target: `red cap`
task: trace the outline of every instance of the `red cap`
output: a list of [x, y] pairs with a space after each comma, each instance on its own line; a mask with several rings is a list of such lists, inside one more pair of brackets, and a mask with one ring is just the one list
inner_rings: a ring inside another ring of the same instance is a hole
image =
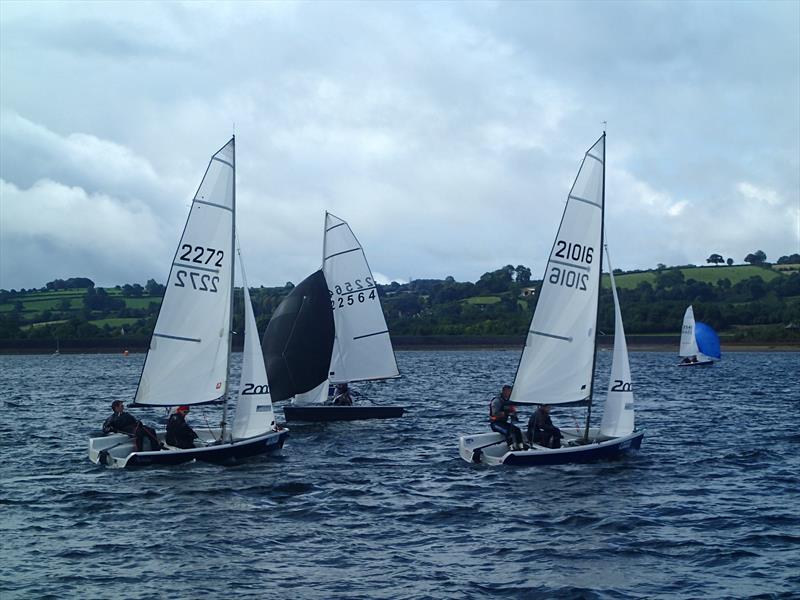
[[178, 407], [177, 406], [176, 412], [187, 412], [191, 409], [190, 408], [188, 405], [182, 405]]

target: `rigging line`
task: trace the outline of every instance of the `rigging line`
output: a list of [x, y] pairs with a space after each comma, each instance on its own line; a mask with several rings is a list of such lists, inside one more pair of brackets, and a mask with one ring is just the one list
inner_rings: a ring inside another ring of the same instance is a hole
[[346, 223], [343, 222], [326, 229], [326, 232], [330, 231], [338, 227], [345, 225]]
[[362, 248], [359, 247], [336, 253], [324, 258], [324, 262], [334, 257], [345, 254], [355, 251], [362, 250], [360, 249]]

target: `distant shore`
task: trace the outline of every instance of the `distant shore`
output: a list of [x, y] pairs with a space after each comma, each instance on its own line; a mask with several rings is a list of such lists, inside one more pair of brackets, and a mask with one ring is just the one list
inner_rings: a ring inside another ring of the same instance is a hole
[[[392, 336], [394, 350], [403, 351], [459, 350], [475, 350], [498, 349], [519, 350], [525, 345], [525, 338], [521, 336]], [[59, 340], [59, 354], [92, 353], [122, 354], [126, 351], [130, 354], [146, 352], [149, 344], [148, 339], [128, 339], [111, 338], [98, 340]], [[771, 352], [800, 352], [800, 341], [726, 341], [723, 336], [721, 343], [723, 352], [743, 352], [748, 351]], [[630, 351], [673, 351], [677, 354], [680, 336], [667, 335], [663, 336], [651, 335], [627, 335], [626, 339]], [[56, 346], [54, 340], [29, 339], [27, 340], [0, 340], [0, 354], [55, 354]], [[601, 336], [599, 342], [600, 347], [610, 349], [613, 345], [613, 336]], [[233, 347], [234, 351], [241, 351], [242, 345], [241, 337], [237, 336], [234, 340]]]

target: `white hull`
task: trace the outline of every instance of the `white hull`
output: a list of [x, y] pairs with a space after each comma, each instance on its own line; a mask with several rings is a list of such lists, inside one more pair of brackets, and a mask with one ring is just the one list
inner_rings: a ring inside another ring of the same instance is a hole
[[501, 434], [492, 432], [461, 436], [459, 440], [459, 453], [463, 460], [470, 463], [481, 463], [491, 466], [501, 465], [538, 466], [557, 464], [589, 462], [597, 460], [612, 459], [640, 447], [644, 431], [635, 431], [625, 436], [615, 437], [599, 437], [599, 428], [590, 428], [589, 433], [590, 443], [586, 444], [581, 443], [584, 433], [584, 429], [562, 429], [562, 448], [552, 449], [534, 444], [530, 450], [516, 451], [510, 450]]
[[[220, 429], [194, 429], [198, 436], [194, 448], [183, 449], [167, 446], [167, 450], [134, 452], [133, 438], [124, 434], [114, 434], [102, 437], [90, 438], [88, 456], [94, 464], [101, 464], [110, 468], [124, 468], [134, 466], [161, 465], [172, 465], [198, 460], [210, 462], [234, 462], [239, 459], [258, 454], [266, 453], [281, 448], [288, 434], [288, 428], [277, 431], [269, 431], [259, 435], [233, 442], [218, 443]], [[156, 433], [160, 442], [165, 443], [165, 432], [161, 431]]]

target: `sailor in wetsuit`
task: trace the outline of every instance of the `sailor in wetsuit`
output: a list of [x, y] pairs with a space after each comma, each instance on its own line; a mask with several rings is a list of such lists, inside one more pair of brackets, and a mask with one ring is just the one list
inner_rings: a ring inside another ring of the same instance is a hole
[[177, 448], [187, 449], [194, 448], [194, 441], [198, 436], [194, 431], [186, 422], [185, 418], [190, 409], [188, 405], [182, 405], [177, 408], [175, 412], [169, 418], [166, 429], [166, 443]]
[[561, 447], [562, 434], [560, 429], [554, 426], [550, 414], [551, 407], [547, 403], [539, 406], [530, 419], [528, 425], [528, 436], [529, 442], [556, 449]]
[[509, 400], [512, 391], [512, 387], [508, 385], [504, 385], [501, 390], [501, 394], [492, 398], [489, 409], [490, 421], [490, 428], [494, 431], [503, 434], [511, 450], [522, 450], [526, 449], [523, 442], [522, 432], [518, 427], [511, 422], [512, 418], [516, 418], [516, 407]]
[[124, 403], [120, 400], [114, 400], [111, 405], [113, 414], [107, 418], [103, 424], [102, 430], [104, 434], [115, 433], [125, 433], [129, 435], [133, 435], [138, 424], [138, 420], [129, 413], [124, 411]]

